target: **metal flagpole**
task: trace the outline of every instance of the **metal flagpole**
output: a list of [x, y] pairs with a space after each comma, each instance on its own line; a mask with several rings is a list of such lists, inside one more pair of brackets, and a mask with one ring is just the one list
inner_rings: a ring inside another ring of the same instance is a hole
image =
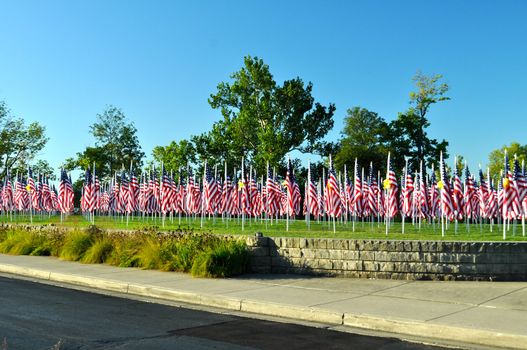
[[[241, 182], [243, 187], [242, 188], [242, 195], [243, 193], [245, 184], [244, 181], [244, 157], [242, 157], [241, 168]], [[245, 217], [245, 213], [244, 209], [242, 205], [240, 205], [240, 207], [242, 214], [242, 231], [244, 231]]]
[[389, 199], [389, 192], [391, 189], [391, 185], [389, 184], [390, 180], [389, 177], [390, 157], [390, 152], [388, 153], [387, 164], [387, 168], [386, 181], [388, 185], [386, 191], [386, 198], [385, 203], [387, 204], [385, 209], [385, 218], [386, 231], [385, 233], [387, 237], [388, 235], [389, 227], [388, 223], [390, 210]]

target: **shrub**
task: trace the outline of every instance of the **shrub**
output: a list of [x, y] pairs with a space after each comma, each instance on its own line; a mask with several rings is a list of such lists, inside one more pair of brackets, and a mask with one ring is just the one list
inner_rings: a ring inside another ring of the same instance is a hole
[[5, 238], [0, 245], [0, 252], [18, 255], [50, 255], [51, 248], [47, 240], [46, 236], [38, 233], [15, 230], [6, 234]]
[[139, 267], [139, 258], [138, 253], [143, 242], [134, 237], [119, 237], [113, 239], [113, 249], [107, 261], [109, 264], [121, 267]]
[[198, 277], [226, 277], [242, 273], [246, 271], [248, 262], [248, 253], [246, 249], [245, 244], [239, 241], [229, 241], [225, 242], [221, 242], [212, 248], [203, 251], [195, 258], [191, 271], [192, 275]]
[[87, 249], [83, 256], [81, 261], [84, 263], [92, 263], [90, 264], [99, 263], [104, 263], [109, 257], [113, 250], [113, 243], [111, 239], [106, 235], [102, 235], [94, 240], [92, 245]]
[[159, 269], [161, 265], [161, 261], [160, 242], [154, 237], [145, 237], [145, 239], [137, 254], [138, 260], [138, 266], [148, 269]]
[[61, 259], [68, 260], [76, 261], [80, 260], [93, 243], [93, 238], [87, 233], [78, 231], [74, 231], [67, 235], [59, 255]]

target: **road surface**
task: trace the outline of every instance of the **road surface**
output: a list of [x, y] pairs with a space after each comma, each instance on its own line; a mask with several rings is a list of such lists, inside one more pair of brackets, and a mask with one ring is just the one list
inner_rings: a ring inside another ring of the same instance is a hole
[[28, 281], [0, 277], [0, 335], [7, 345], [7, 349], [191, 349], [285, 349], [348, 349], [433, 350], [441, 348], [406, 342], [392, 338], [374, 337], [286, 323], [273, 322], [157, 304], [76, 290]]

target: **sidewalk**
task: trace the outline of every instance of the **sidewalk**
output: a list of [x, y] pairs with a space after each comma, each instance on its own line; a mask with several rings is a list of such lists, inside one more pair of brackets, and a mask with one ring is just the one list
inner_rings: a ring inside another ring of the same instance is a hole
[[527, 283], [515, 282], [447, 282], [376, 280], [335, 278], [325, 278], [291, 275], [250, 275], [229, 279], [199, 279], [180, 273], [154, 271], [98, 265], [88, 265], [60, 260], [48, 257], [12, 256], [0, 254], [0, 272], [118, 292], [246, 312], [335, 325], [349, 326], [373, 330], [504, 348], [527, 349]]

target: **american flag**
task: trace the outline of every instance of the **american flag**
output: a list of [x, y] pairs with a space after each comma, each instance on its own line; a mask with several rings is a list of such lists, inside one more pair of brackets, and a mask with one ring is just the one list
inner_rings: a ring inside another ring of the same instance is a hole
[[497, 194], [493, 187], [492, 180], [490, 176], [490, 172], [488, 168], [487, 170], [487, 175], [488, 193], [487, 200], [485, 208], [485, 214], [486, 212], [488, 218], [492, 219], [497, 217], [499, 212], [497, 196]]
[[335, 218], [338, 217], [342, 214], [342, 208], [341, 197], [339, 193], [339, 186], [331, 157], [330, 155], [328, 174], [328, 177], [326, 187], [326, 194], [327, 198], [326, 202], [328, 206], [327, 209], [327, 214]]
[[[515, 154], [514, 163], [514, 173], [516, 181], [516, 187], [518, 190], [519, 201], [523, 203], [523, 201], [527, 195], [527, 180], [520, 166], [517, 156]], [[523, 215], [527, 214], [524, 211]]]
[[398, 202], [397, 204], [398, 187], [396, 175], [390, 160], [390, 153], [388, 154], [387, 175], [387, 199], [386, 203], [387, 207], [386, 211], [386, 215], [391, 218], [395, 216], [398, 212]]
[[420, 164], [420, 171], [417, 177], [416, 190], [415, 188], [416, 193], [416, 197], [417, 213], [418, 217], [423, 219], [427, 218], [429, 214], [428, 197], [428, 193], [425, 180], [425, 175], [423, 171], [422, 162]]
[[471, 219], [473, 215], [474, 210], [473, 205], [475, 193], [475, 188], [473, 179], [469, 169], [465, 163], [465, 177], [464, 200], [464, 213], [466, 218]]
[[369, 177], [368, 175], [369, 180], [368, 203], [369, 211], [371, 216], [377, 216], [378, 214], [377, 200], [378, 196], [379, 188], [376, 178], [374, 174], [374, 170], [372, 162], [370, 163], [369, 172]]
[[82, 196], [81, 201], [81, 207], [82, 211], [93, 211], [95, 204], [94, 191], [93, 180], [91, 172], [88, 167], [85, 172], [85, 177]]
[[516, 172], [511, 172], [509, 165], [509, 160], [506, 150], [505, 153], [505, 175], [508, 179], [508, 186], [504, 186], [505, 188], [505, 199], [506, 203], [503, 209], [508, 211], [508, 219], [515, 219], [520, 217], [521, 213], [520, 192], [517, 186]]
[[441, 192], [441, 211], [443, 216], [448, 219], [452, 217], [454, 212], [452, 201], [452, 195], [449, 182], [447, 178], [446, 169], [444, 161], [441, 152], [440, 161], [440, 173], [442, 185]]
[[267, 214], [271, 217], [275, 216], [275, 215], [279, 214], [280, 210], [280, 197], [281, 193], [279, 184], [276, 182], [271, 173], [268, 166], [267, 172], [266, 189], [267, 201], [266, 199], [267, 209]]
[[129, 195], [128, 198], [128, 208], [130, 212], [134, 212], [138, 210], [139, 208], [139, 199], [140, 189], [138, 179], [134, 172], [132, 168], [130, 170]]
[[286, 196], [287, 200], [285, 209], [287, 214], [291, 216], [295, 216], [300, 210], [300, 202], [301, 200], [300, 195], [300, 191], [297, 184], [296, 184], [291, 162], [289, 158], [288, 161], [286, 176], [284, 183], [286, 190]]
[[93, 185], [93, 194], [92, 192], [93, 200], [93, 204], [91, 208], [91, 211], [97, 210], [99, 209], [100, 201], [100, 183], [98, 177], [96, 176], [95, 165], [94, 163], [93, 170], [93, 177], [92, 181]]
[[260, 215], [261, 213], [261, 197], [259, 192], [257, 183], [255, 178], [256, 174], [251, 170], [249, 174], [248, 189], [248, 190], [250, 202], [251, 214], [256, 217]]
[[363, 197], [362, 180], [360, 176], [359, 170], [359, 166], [356, 158], [355, 160], [354, 173], [353, 199], [353, 203], [352, 201], [353, 207], [352, 214], [358, 217], [362, 216], [363, 208]]
[[51, 190], [48, 183], [47, 179], [43, 179], [42, 181], [42, 185], [41, 198], [42, 208], [50, 213], [53, 209], [54, 210], [52, 197], [51, 194]]
[[66, 172], [64, 169], [61, 169], [61, 176], [59, 184], [58, 204], [60, 211], [64, 214], [71, 212], [73, 209], [73, 200], [74, 194], [72, 185]]
[[488, 188], [488, 184], [485, 182], [482, 170], [480, 167], [479, 172], [479, 181], [478, 196], [479, 212], [479, 216], [482, 218], [487, 218], [488, 216], [486, 212], [486, 206], [488, 199], [489, 192]]
[[176, 199], [176, 212], [180, 214], [184, 214], [187, 213], [186, 200], [186, 190], [185, 179], [182, 172], [182, 171], [181, 167], [179, 170], [178, 183], [178, 189]]
[[232, 197], [232, 183], [231, 179], [227, 174], [227, 170], [225, 167], [225, 178], [223, 184], [221, 195], [222, 196], [221, 205], [221, 212], [226, 215], [232, 215], [233, 208]]
[[9, 178], [9, 173], [8, 173], [5, 180], [5, 184], [2, 192], [3, 206], [5, 211], [10, 211], [14, 209], [14, 201], [13, 190], [11, 182]]
[[454, 215], [456, 219], [460, 220], [463, 218], [464, 208], [464, 196], [463, 189], [458, 168], [457, 167], [457, 157], [453, 168], [454, 175], [453, 184], [453, 193], [452, 191], [453, 201]]
[[405, 216], [412, 216], [412, 200], [414, 188], [413, 177], [412, 178], [411, 167], [410, 169], [407, 162], [405, 169], [405, 180], [403, 192], [403, 203], [401, 212]]
[[504, 162], [504, 184], [503, 189], [504, 193], [503, 214], [503, 218], [511, 219], [515, 219], [521, 215], [521, 212], [519, 198], [519, 192], [516, 186], [516, 180], [515, 175], [510, 169], [509, 160], [508, 155], [505, 149]]
[[217, 205], [221, 196], [220, 188], [216, 180], [212, 175], [210, 168], [205, 164], [205, 174], [203, 186], [204, 190], [203, 198], [204, 202], [204, 209], [206, 213], [213, 214], [217, 211]]
[[200, 206], [199, 186], [195, 184], [195, 179], [191, 169], [189, 169], [188, 174], [187, 186], [186, 195], [187, 193], [186, 204], [187, 210], [189, 214], [194, 214], [198, 212], [199, 204]]
[[238, 189], [240, 193], [239, 195], [240, 197], [240, 208], [243, 214], [248, 215], [252, 214], [251, 213], [251, 204], [250, 199], [249, 188], [246, 174], [244, 172], [244, 168], [242, 164], [241, 178], [238, 184]]
[[312, 167], [311, 162], [308, 166], [308, 176], [306, 184], [305, 193], [305, 204], [306, 210], [305, 215], [313, 215], [314, 218], [318, 217], [320, 213], [317, 189], [315, 180], [312, 173]]
[[28, 173], [27, 186], [26, 186], [29, 193], [28, 198], [29, 196], [29, 203], [32, 208], [36, 210], [38, 210], [39, 205], [38, 200], [38, 195], [36, 191], [36, 186], [33, 177], [32, 169], [28, 166]]
[[165, 215], [170, 211], [171, 205], [170, 201], [171, 197], [171, 183], [168, 175], [164, 167], [164, 165], [162, 165], [161, 171], [160, 192], [161, 206], [161, 212], [164, 216]]
[[119, 197], [118, 197], [120, 212], [124, 214], [124, 213], [128, 211], [129, 191], [129, 182], [125, 172], [123, 168], [121, 171], [120, 180]]

